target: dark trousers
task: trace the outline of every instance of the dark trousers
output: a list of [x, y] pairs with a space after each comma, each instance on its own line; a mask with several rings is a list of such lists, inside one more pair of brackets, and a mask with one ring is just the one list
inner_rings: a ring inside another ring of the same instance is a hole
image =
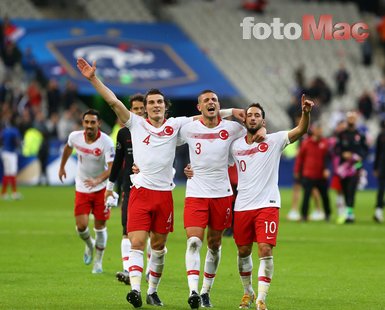
[[383, 178], [379, 178], [378, 181], [377, 197], [376, 208], [381, 208], [382, 210], [384, 206], [384, 202], [385, 184], [385, 179]]
[[304, 190], [302, 206], [301, 211], [302, 219], [307, 220], [310, 201], [311, 193], [313, 188], [317, 188], [319, 190], [322, 200], [325, 214], [325, 218], [327, 221], [330, 217], [331, 212], [330, 205], [330, 201], [328, 193], [328, 181], [325, 179], [311, 179], [303, 177], [302, 180], [302, 185]]
[[359, 177], [358, 172], [355, 176], [348, 177], [341, 179], [341, 184], [344, 197], [346, 206], [354, 208], [355, 196], [358, 187]]

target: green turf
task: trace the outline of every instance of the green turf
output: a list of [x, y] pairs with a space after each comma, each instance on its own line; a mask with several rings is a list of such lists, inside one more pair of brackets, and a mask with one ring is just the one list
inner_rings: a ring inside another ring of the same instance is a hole
[[[25, 199], [18, 201], [0, 201], [0, 309], [131, 309], [125, 298], [129, 287], [115, 281], [115, 272], [121, 270], [120, 251], [121, 230], [119, 209], [114, 209], [108, 225], [109, 238], [104, 260], [104, 273], [100, 275], [91, 274], [91, 266], [85, 266], [82, 261], [84, 246], [76, 234], [73, 213], [73, 187], [27, 187], [21, 189]], [[281, 221], [277, 247], [274, 251], [275, 271], [268, 299], [269, 310], [308, 309], [385, 309], [384, 281], [385, 277], [385, 225], [374, 224], [372, 217], [375, 195], [373, 191], [358, 192], [356, 210], [357, 222], [352, 225], [341, 225], [320, 222], [298, 223], [287, 222], [285, 218], [291, 197], [290, 190], [282, 190], [283, 207], [281, 213]], [[159, 294], [165, 304], [165, 309], [189, 309], [187, 302], [188, 292], [184, 261], [185, 245], [186, 241], [182, 224], [183, 188], [178, 187], [174, 192], [175, 208], [175, 232], [169, 236], [168, 253]], [[222, 260], [211, 295], [215, 309], [237, 309], [242, 295], [242, 289], [237, 271], [235, 246], [232, 238], [224, 238]], [[254, 254], [255, 279], [259, 262]], [[144, 310], [152, 308], [144, 304]], [[142, 289], [147, 290], [144, 282]]]

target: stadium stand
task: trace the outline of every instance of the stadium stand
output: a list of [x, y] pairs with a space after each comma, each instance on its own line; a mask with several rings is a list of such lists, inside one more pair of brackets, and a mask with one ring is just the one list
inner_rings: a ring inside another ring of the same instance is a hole
[[28, 0], [4, 0], [0, 1], [0, 11], [3, 17], [4, 16], [8, 16], [14, 18], [28, 18], [37, 19], [42, 18], [42, 14], [40, 12], [32, 2]]
[[154, 18], [141, 0], [130, 0], [129, 3], [125, 0], [115, 0], [113, 3], [102, 0], [78, 0], [78, 3], [84, 6], [85, 10], [91, 19], [99, 21], [114, 21], [147, 22], [153, 22], [156, 20]]
[[[329, 109], [324, 109], [324, 116], [339, 109], [345, 110], [355, 108], [356, 99], [361, 93], [363, 89], [373, 89], [373, 83], [381, 78], [380, 69], [376, 66], [364, 67], [361, 63], [361, 52], [360, 45], [353, 40], [341, 41], [330, 41], [276, 40], [271, 37], [263, 41], [254, 39], [243, 40], [240, 24], [245, 17], [252, 16], [252, 13], [241, 9], [238, 1], [227, 0], [219, 1], [186, 1], [167, 7], [167, 14], [188, 33], [226, 75], [245, 97], [246, 102], [259, 101], [268, 105], [270, 113], [269, 123], [276, 128], [289, 127], [289, 120], [285, 112], [294, 84], [293, 72], [299, 66], [304, 65], [306, 76], [309, 80], [318, 75], [325, 79], [332, 87], [335, 72], [342, 61], [350, 73], [349, 90], [346, 96], [334, 98]], [[317, 17], [322, 14], [329, 14], [333, 12], [334, 22], [343, 21], [351, 24], [363, 19], [355, 5], [351, 3], [327, 2], [309, 2], [282, 0], [269, 1], [264, 15], [254, 15], [256, 22], [270, 23], [274, 17], [280, 17], [283, 23], [295, 22], [301, 24], [303, 14], [311, 14]], [[328, 116], [324, 117], [325, 122]]]

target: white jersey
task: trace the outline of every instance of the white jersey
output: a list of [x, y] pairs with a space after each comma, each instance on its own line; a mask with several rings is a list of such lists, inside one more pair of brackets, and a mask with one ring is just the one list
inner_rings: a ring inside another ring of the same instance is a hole
[[129, 128], [132, 137], [133, 153], [134, 162], [140, 171], [133, 179], [133, 183], [137, 188], [142, 187], [154, 190], [166, 191], [171, 190], [175, 187], [173, 180], [173, 162], [174, 162], [178, 133], [182, 125], [192, 122], [192, 118], [183, 117], [171, 118], [167, 119], [161, 127], [157, 128], [151, 125], [147, 120], [130, 112], [130, 118], [124, 125]]
[[228, 162], [230, 146], [234, 140], [245, 134], [245, 128], [241, 125], [234, 121], [220, 120], [219, 124], [213, 128], [207, 128], [200, 120], [197, 120], [184, 126], [180, 131], [180, 135], [183, 140], [188, 143], [190, 160], [191, 165], [194, 175], [192, 178], [187, 180], [186, 191], [186, 197], [211, 198], [227, 197], [232, 195], [232, 190], [229, 179], [228, 172]]
[[68, 145], [76, 150], [78, 159], [77, 166], [77, 172], [75, 180], [76, 186], [76, 191], [86, 193], [96, 192], [106, 187], [106, 180], [91, 189], [86, 187], [84, 183], [86, 179], [97, 177], [107, 169], [107, 163], [114, 161], [115, 151], [112, 139], [104, 133], [99, 131], [96, 141], [90, 144], [85, 141], [85, 131], [73, 131], [68, 138]]
[[247, 144], [246, 137], [241, 137], [234, 142], [231, 148], [231, 153], [235, 160], [238, 172], [238, 192], [235, 204], [234, 211], [240, 211], [251, 210], [268, 207], [276, 207], [280, 208], [281, 204], [280, 194], [278, 186], [278, 181], [279, 165], [281, 154], [284, 148], [290, 143], [287, 131], [281, 131], [273, 134], [268, 134], [263, 142], [257, 143]]

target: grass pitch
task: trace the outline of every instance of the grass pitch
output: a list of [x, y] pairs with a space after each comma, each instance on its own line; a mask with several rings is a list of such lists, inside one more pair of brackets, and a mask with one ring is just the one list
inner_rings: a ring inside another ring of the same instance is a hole
[[[84, 245], [76, 234], [73, 213], [74, 187], [26, 187], [21, 189], [25, 199], [18, 201], [0, 201], [0, 309], [132, 309], [124, 298], [130, 288], [115, 280], [115, 273], [121, 270], [120, 250], [121, 230], [119, 209], [114, 209], [108, 225], [108, 242], [103, 265], [105, 273], [97, 275], [91, 274], [92, 265], [85, 266], [82, 260]], [[375, 195], [372, 191], [358, 192], [356, 210], [357, 223], [350, 225], [335, 225], [334, 220], [330, 223], [319, 222], [299, 223], [288, 222], [285, 218], [291, 201], [291, 190], [282, 190], [282, 201], [281, 220], [277, 247], [274, 251], [275, 270], [267, 302], [269, 310], [347, 309], [385, 309], [385, 294], [383, 289], [385, 276], [385, 225], [375, 224], [372, 219]], [[184, 188], [178, 186], [174, 192], [175, 210], [175, 230], [169, 237], [166, 264], [159, 290], [159, 294], [167, 309], [190, 309], [187, 303], [188, 291], [184, 259], [186, 241], [182, 220]], [[235, 245], [232, 238], [224, 238], [221, 264], [210, 296], [216, 309], [237, 309], [243, 293], [237, 270]], [[253, 258], [254, 264], [254, 289], [256, 285], [258, 262], [256, 253]], [[144, 296], [147, 286], [143, 280], [142, 290]], [[203, 265], [205, 250], [202, 250], [201, 259]], [[143, 309], [153, 308], [145, 304], [145, 297]]]

